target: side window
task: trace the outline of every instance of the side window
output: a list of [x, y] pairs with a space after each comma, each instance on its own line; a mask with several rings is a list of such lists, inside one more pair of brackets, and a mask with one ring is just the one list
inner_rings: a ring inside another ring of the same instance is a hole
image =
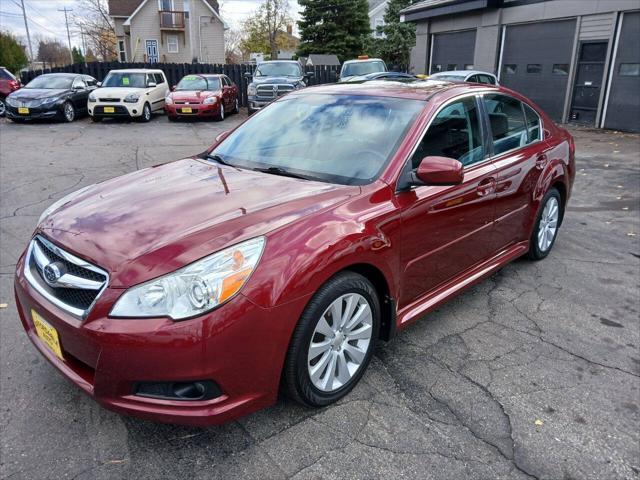
[[148, 86], [151, 82], [155, 83], [155, 78], [153, 74], [149, 73], [146, 76], [146, 82]]
[[478, 81], [477, 79], [478, 83], [494, 85], [495, 83], [492, 77], [485, 75], [479, 74], [478, 76], [477, 74]]
[[479, 116], [474, 97], [469, 97], [450, 104], [443, 108], [435, 117], [412, 158], [412, 168], [417, 168], [423, 158], [427, 156], [440, 156], [458, 159], [463, 165], [467, 166], [480, 161], [484, 158], [484, 151], [481, 139]]
[[83, 77], [76, 77], [73, 82], [73, 88], [82, 87], [82, 88], [86, 88], [86, 85], [82, 78]]
[[528, 143], [532, 143], [541, 140], [541, 123], [539, 115], [530, 107], [526, 104], [523, 104], [525, 114], [528, 133]]
[[83, 78], [88, 87], [93, 87], [97, 86], [97, 80], [94, 78], [90, 76], [84, 76]]
[[502, 95], [485, 95], [483, 99], [490, 123], [493, 139], [493, 147], [494, 155], [499, 155], [507, 151], [521, 147], [527, 144], [527, 132], [523, 110], [521, 102], [513, 98]]
[[164, 77], [161, 73], [154, 73], [155, 81], [157, 85], [163, 84], [165, 82]]
[[223, 78], [224, 82], [224, 85], [227, 86], [231, 86], [231, 83], [228, 77], [224, 76]]
[[472, 75], [465, 81], [473, 83], [478, 83], [479, 81], [479, 76], [477, 75]]

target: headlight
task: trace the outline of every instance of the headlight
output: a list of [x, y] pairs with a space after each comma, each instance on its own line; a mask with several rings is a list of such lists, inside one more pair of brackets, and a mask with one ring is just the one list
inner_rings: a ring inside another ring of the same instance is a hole
[[249, 85], [248, 87], [247, 94], [251, 96], [255, 96], [257, 93], [257, 89], [255, 85]]
[[97, 100], [97, 99], [93, 93], [91, 93], [88, 98], [88, 101], [92, 103], [96, 102]]
[[40, 216], [37, 223], [40, 224], [45, 218], [58, 209], [78, 196], [83, 193], [88, 189], [93, 186], [93, 184], [82, 188], [67, 195], [58, 200], [44, 210]]
[[59, 102], [61, 99], [61, 97], [55, 97], [51, 98], [46, 98], [41, 100], [41, 105], [50, 105]]
[[167, 96], [165, 99], [165, 103], [168, 104], [173, 104], [173, 100], [172, 100], [171, 96]]
[[139, 99], [139, 95], [134, 93], [131, 93], [126, 96], [123, 101], [127, 103], [137, 103]]
[[205, 98], [203, 102], [203, 104], [208, 105], [215, 104], [218, 100], [218, 98], [214, 96], [208, 96], [210, 97]]
[[119, 298], [110, 313], [111, 317], [169, 317], [175, 320], [180, 320], [202, 314], [213, 309], [229, 300], [240, 291], [254, 270], [261, 256], [265, 242], [265, 237], [257, 237], [226, 249], [202, 259], [174, 272], [129, 289]]
[[6, 103], [10, 106], [17, 107], [19, 103], [18, 102], [18, 101], [10, 96], [6, 98]]

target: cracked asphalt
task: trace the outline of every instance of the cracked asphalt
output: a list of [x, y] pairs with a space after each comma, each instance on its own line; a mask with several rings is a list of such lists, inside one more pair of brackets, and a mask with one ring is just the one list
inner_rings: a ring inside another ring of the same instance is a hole
[[31, 346], [18, 320], [13, 295], [13, 270], [41, 212], [53, 201], [82, 186], [205, 150], [217, 134], [244, 117], [235, 115], [220, 123], [170, 123], [161, 115], [148, 124], [128, 123], [91, 124], [87, 119], [71, 124], [16, 125], [0, 119], [0, 305], [0, 357], [0, 479], [226, 478], [301, 479], [363, 478], [486, 479], [640, 479], [640, 293], [640, 157], [640, 135], [575, 128], [578, 172], [572, 200], [552, 254], [543, 262], [516, 261], [406, 330], [389, 343], [380, 343], [363, 381], [339, 404], [315, 411], [282, 399], [274, 406], [224, 426], [201, 429], [157, 424], [120, 416], [103, 409], [60, 376]]

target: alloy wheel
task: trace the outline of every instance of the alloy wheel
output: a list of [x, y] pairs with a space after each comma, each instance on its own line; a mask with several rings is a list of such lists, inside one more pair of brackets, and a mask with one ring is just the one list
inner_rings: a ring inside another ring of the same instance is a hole
[[6, 108], [4, 99], [1, 99], [0, 97], [0, 117], [4, 116]]
[[545, 252], [551, 247], [557, 231], [559, 216], [559, 206], [558, 201], [555, 197], [551, 196], [548, 200], [544, 207], [540, 221], [537, 234], [538, 244], [540, 251]]
[[220, 106], [220, 111], [219, 118], [220, 120], [224, 120], [225, 116], [224, 104], [223, 106], [222, 102]]
[[74, 120], [75, 116], [75, 112], [74, 108], [72, 104], [68, 102], [64, 104], [63, 110], [65, 119], [67, 122], [71, 122]]
[[151, 112], [150, 108], [148, 104], [145, 104], [143, 110], [143, 114], [145, 122], [146, 122], [150, 121], [151, 117]]
[[373, 321], [371, 305], [362, 295], [355, 293], [348, 293], [337, 298], [325, 311], [318, 321], [310, 341], [307, 358], [307, 364], [309, 376], [314, 386], [324, 392], [332, 392], [344, 386], [360, 369], [367, 355], [371, 342], [373, 330]]

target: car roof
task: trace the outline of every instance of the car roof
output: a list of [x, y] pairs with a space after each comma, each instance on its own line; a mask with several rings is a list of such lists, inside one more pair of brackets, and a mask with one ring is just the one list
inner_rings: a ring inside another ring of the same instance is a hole
[[163, 71], [159, 69], [114, 69], [109, 71], [111, 72], [126, 73], [163, 73]]
[[47, 76], [66, 77], [75, 77], [80, 75], [84, 75], [86, 74], [74, 73], [67, 73], [61, 72], [63, 73], [44, 73], [37, 76]]
[[434, 77], [445, 75], [458, 76], [462, 76], [466, 77], [471, 75], [480, 74], [491, 75], [489, 76], [495, 77], [495, 75], [491, 73], [485, 71], [475, 70], [454, 70], [452, 71], [448, 71], [438, 72], [429, 76]]
[[369, 58], [365, 59], [354, 59], [345, 61], [344, 64], [355, 63], [359, 63], [377, 61], [383, 61], [382, 59], [378, 58]]
[[299, 62], [295, 60], [268, 60], [264, 61], [258, 62], [258, 65], [266, 63], [292, 63], [299, 64]]
[[406, 83], [383, 80], [373, 80], [368, 82], [351, 84], [347, 83], [337, 84], [323, 84], [292, 92], [287, 95], [304, 95], [319, 94], [338, 95], [343, 94], [404, 98], [409, 99], [426, 100], [437, 94], [445, 93], [455, 95], [470, 92], [476, 90], [500, 90], [501, 87], [490, 85], [472, 84], [433, 80], [426, 80]]

